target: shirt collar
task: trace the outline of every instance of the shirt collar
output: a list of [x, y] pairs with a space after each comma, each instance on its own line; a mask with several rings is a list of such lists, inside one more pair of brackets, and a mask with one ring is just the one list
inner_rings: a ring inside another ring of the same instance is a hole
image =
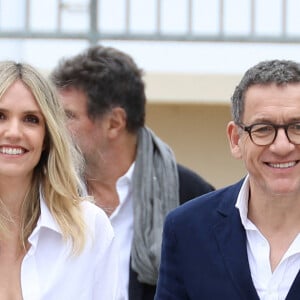
[[133, 175], [134, 168], [135, 164], [135, 162], [133, 162], [130, 166], [126, 173], [117, 180], [117, 185], [121, 184], [122, 182], [126, 181], [130, 183], [131, 183]]
[[111, 213], [110, 219], [111, 221], [118, 215], [121, 208], [123, 206], [127, 203], [133, 199], [131, 199], [132, 185], [132, 181], [135, 164], [135, 162], [133, 162], [125, 174], [118, 179], [116, 183], [116, 189], [118, 194], [119, 200], [119, 204], [112, 214]]
[[247, 175], [243, 183], [237, 198], [237, 200], [235, 205], [238, 210], [240, 215], [241, 221], [245, 229], [254, 229], [255, 226], [253, 224], [248, 218], [248, 212], [249, 192], [249, 175]]
[[38, 221], [37, 227], [43, 227], [48, 228], [59, 233], [61, 233], [61, 230], [59, 226], [55, 220], [48, 207], [45, 201], [44, 195], [43, 194], [40, 189], [40, 208], [41, 212], [40, 217]]
[[[135, 162], [133, 162], [125, 174], [118, 179], [116, 183], [116, 187], [118, 191], [123, 187], [125, 186], [130, 187], [132, 182], [133, 174], [134, 170]], [[123, 201], [124, 202], [125, 199], [123, 197], [119, 197], [119, 199], [121, 205]]]
[[40, 215], [36, 226], [30, 236], [28, 240], [33, 245], [37, 243], [38, 237], [38, 233], [40, 232], [41, 228], [46, 228], [55, 232], [62, 234], [61, 230], [59, 226], [52, 215], [45, 201], [43, 191], [42, 193], [42, 188], [40, 187], [39, 195], [40, 207]]

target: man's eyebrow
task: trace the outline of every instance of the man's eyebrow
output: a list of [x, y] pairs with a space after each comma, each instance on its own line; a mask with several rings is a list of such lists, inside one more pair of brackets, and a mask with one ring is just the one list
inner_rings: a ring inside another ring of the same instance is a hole
[[65, 114], [69, 116], [76, 116], [76, 113], [73, 111], [69, 109], [64, 109]]
[[65, 108], [64, 111], [67, 112], [73, 112], [71, 109]]

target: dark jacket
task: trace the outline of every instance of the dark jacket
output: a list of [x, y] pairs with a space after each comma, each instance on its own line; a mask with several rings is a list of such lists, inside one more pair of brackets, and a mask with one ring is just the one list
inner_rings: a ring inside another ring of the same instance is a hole
[[[235, 205], [243, 181], [241, 181], [234, 185], [208, 194], [193, 200], [174, 210], [167, 216], [164, 227], [162, 251], [162, 260], [155, 300], [192, 300], [205, 299], [221, 300], [225, 299], [236, 300], [260, 300], [253, 283], [247, 256], [246, 233], [242, 224], [238, 210]], [[300, 272], [299, 272], [285, 300], [300, 300]]]
[[[177, 164], [179, 179], [179, 189], [180, 205], [196, 197], [204, 194], [214, 190], [214, 187], [197, 174], [184, 166]], [[153, 300], [155, 294], [156, 286], [150, 285], [143, 283], [139, 282], [137, 278], [137, 274], [130, 266], [129, 291], [129, 300]]]

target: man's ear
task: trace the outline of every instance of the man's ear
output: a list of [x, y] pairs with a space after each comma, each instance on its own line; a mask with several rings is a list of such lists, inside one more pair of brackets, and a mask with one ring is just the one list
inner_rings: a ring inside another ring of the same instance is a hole
[[242, 155], [239, 143], [240, 138], [239, 131], [239, 127], [232, 121], [230, 121], [227, 126], [227, 136], [229, 143], [231, 152], [233, 157], [237, 159], [241, 159], [242, 157]]
[[109, 132], [108, 130], [109, 137], [113, 138], [119, 135], [119, 133], [125, 129], [126, 129], [127, 120], [127, 116], [125, 111], [123, 108], [119, 107], [115, 107], [110, 111], [108, 128]]

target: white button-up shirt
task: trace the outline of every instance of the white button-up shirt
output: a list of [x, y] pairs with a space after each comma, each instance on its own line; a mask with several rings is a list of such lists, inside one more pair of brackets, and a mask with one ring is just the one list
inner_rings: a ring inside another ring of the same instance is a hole
[[247, 250], [252, 279], [255, 287], [261, 300], [283, 300], [285, 299], [296, 276], [300, 269], [300, 237], [299, 233], [273, 272], [272, 272], [270, 264], [270, 248], [268, 242], [255, 225], [248, 218], [249, 179], [247, 176], [239, 193], [236, 206], [239, 210], [242, 223], [246, 231], [247, 241]]
[[135, 164], [133, 163], [125, 174], [117, 180], [116, 187], [119, 198], [120, 204], [112, 214], [110, 217], [110, 220], [114, 229], [117, 244], [118, 244], [120, 251], [119, 271], [120, 273], [120, 300], [128, 300], [128, 296], [130, 260], [131, 247], [133, 238], [133, 225], [134, 221], [132, 193], [132, 178]]
[[82, 252], [78, 255], [70, 253], [70, 243], [64, 241], [59, 227], [46, 205], [43, 199], [41, 199], [41, 214], [36, 227], [29, 238], [31, 246], [23, 260], [21, 268], [21, 287], [24, 300], [107, 300], [118, 299], [118, 254], [115, 246], [114, 233], [108, 218], [104, 212], [98, 207], [86, 201], [82, 203], [83, 212], [88, 231], [87, 242]]

